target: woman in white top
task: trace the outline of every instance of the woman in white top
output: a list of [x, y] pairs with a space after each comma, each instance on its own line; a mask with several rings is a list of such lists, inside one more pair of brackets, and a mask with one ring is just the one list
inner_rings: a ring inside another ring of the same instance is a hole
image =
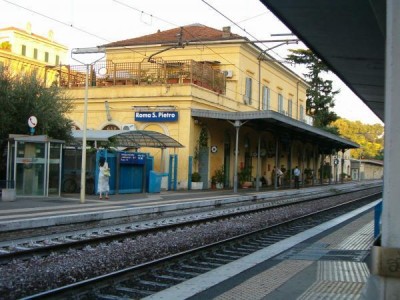
[[104, 193], [105, 195], [105, 199], [109, 199], [108, 195], [109, 191], [109, 181], [110, 171], [107, 163], [104, 157], [100, 157], [99, 162], [99, 172], [98, 187], [99, 199], [102, 199], [102, 194]]

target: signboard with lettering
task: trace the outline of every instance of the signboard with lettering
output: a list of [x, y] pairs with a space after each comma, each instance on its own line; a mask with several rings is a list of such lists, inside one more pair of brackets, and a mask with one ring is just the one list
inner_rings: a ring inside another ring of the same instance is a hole
[[144, 122], [171, 122], [178, 121], [178, 112], [176, 111], [142, 111], [138, 112], [135, 112], [135, 121]]
[[120, 153], [120, 164], [145, 164], [146, 158], [146, 154], [142, 153]]

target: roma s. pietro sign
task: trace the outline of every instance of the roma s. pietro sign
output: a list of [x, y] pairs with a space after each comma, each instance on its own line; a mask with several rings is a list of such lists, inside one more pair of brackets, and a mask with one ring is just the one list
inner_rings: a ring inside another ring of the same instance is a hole
[[138, 112], [135, 112], [135, 121], [144, 122], [171, 122], [178, 121], [178, 112], [176, 111], [142, 111]]

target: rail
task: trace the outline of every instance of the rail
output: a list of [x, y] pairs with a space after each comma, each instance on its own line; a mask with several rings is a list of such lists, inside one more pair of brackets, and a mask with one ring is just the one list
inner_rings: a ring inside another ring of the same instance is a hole
[[[178, 60], [176, 61], [138, 62], [122, 62], [104, 61], [93, 64], [89, 76], [89, 86], [118, 86], [123, 85], [140, 86], [170, 84], [194, 84], [225, 95], [226, 87], [225, 75], [219, 70], [214, 68], [211, 64], [207, 63], [198, 62], [191, 60]], [[59, 74], [59, 85], [65, 88], [84, 87], [86, 78], [86, 65], [61, 65], [55, 68]]]

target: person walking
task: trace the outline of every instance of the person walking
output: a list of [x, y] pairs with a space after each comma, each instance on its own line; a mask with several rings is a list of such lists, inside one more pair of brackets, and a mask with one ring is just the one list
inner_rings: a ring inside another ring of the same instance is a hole
[[99, 162], [99, 170], [98, 183], [98, 187], [99, 199], [102, 199], [102, 195], [104, 192], [105, 196], [105, 199], [109, 199], [109, 184], [110, 170], [106, 161], [104, 157], [100, 157]]
[[301, 172], [300, 171], [298, 167], [299, 166], [296, 166], [293, 172], [295, 183], [295, 188], [298, 189], [299, 189], [300, 177]]

